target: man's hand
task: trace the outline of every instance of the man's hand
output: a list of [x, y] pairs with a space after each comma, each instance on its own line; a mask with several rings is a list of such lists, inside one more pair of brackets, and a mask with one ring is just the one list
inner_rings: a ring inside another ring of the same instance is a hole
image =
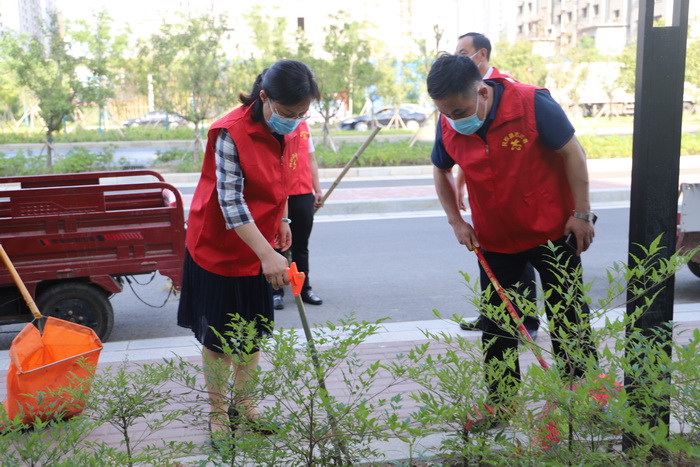
[[474, 230], [472, 226], [464, 220], [460, 220], [452, 223], [453, 230], [456, 237], [459, 243], [464, 245], [471, 251], [475, 248], [479, 248], [480, 246]]
[[565, 227], [565, 236], [572, 232], [575, 236], [577, 241], [577, 249], [576, 253], [580, 256], [582, 252], [588, 249], [592, 243], [595, 235], [595, 229], [593, 223], [586, 220], [580, 219], [570, 215]]
[[314, 195], [314, 208], [317, 209], [321, 208], [324, 204], [323, 199], [323, 193], [321, 192], [315, 192]]
[[292, 236], [289, 224], [285, 222], [280, 222], [277, 234], [275, 240], [275, 247], [279, 249], [283, 252], [289, 249], [291, 245], [292, 240]]

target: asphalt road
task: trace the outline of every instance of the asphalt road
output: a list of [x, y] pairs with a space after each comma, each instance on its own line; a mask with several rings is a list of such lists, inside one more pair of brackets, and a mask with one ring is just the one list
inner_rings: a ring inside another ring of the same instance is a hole
[[[408, 321], [434, 319], [433, 309], [437, 309], [444, 318], [456, 314], [474, 316], [475, 309], [466, 297], [471, 293], [459, 271], [465, 271], [474, 281], [478, 276], [475, 256], [456, 242], [444, 216], [371, 220], [356, 220], [315, 223], [311, 241], [311, 281], [314, 291], [325, 300], [322, 306], [305, 305], [310, 322], [317, 324], [335, 322], [352, 314], [358, 319], [370, 321], [385, 318], [395, 321]], [[136, 298], [158, 306], [166, 300], [168, 292], [164, 278], [157, 276], [149, 285], [132, 284], [136, 294], [129, 287], [112, 298], [115, 315], [115, 324], [110, 341], [115, 341], [187, 335], [191, 335], [191, 331], [176, 326], [177, 299], [171, 296], [163, 308], [151, 308]], [[584, 281], [592, 283], [590, 294], [594, 305], [606, 295], [607, 282], [606, 271], [615, 261], [626, 262], [628, 208], [597, 209], [599, 216], [596, 239], [591, 249], [583, 255]], [[676, 277], [676, 303], [700, 302], [700, 280], [685, 267]], [[285, 309], [276, 312], [276, 325], [286, 327], [301, 327], [292, 293], [285, 295]], [[6, 349], [19, 326], [7, 326], [0, 329], [0, 349]], [[146, 282], [148, 277], [138, 276], [139, 282]]]

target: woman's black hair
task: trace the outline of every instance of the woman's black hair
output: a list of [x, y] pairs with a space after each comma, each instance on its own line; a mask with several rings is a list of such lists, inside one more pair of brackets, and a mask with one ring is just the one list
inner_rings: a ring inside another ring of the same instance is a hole
[[481, 74], [478, 68], [470, 58], [461, 55], [445, 54], [440, 55], [433, 64], [427, 78], [427, 88], [429, 96], [434, 100], [446, 98], [456, 95], [468, 96], [470, 91], [482, 78]]
[[281, 60], [264, 70], [257, 76], [250, 94], [239, 94], [239, 100], [245, 106], [253, 105], [252, 116], [253, 120], [261, 121], [263, 117], [262, 102], [259, 95], [261, 90], [264, 90], [268, 98], [283, 105], [295, 105], [310, 97], [315, 100], [320, 99], [320, 93], [311, 69], [302, 62], [294, 60]]

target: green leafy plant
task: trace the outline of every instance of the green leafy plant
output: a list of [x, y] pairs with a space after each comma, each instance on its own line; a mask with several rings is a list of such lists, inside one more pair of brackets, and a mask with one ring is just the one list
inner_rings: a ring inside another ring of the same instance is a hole
[[101, 443], [92, 444], [93, 448], [103, 451], [110, 456], [103, 461], [114, 465], [128, 465], [147, 464], [156, 461], [161, 464], [190, 453], [194, 450], [194, 444], [190, 442], [157, 443], [154, 434], [175, 422], [191, 423], [190, 410], [185, 406], [177, 407], [182, 395], [167, 387], [171, 376], [165, 363], [141, 365], [133, 369], [126, 360], [117, 368], [106, 368], [95, 379], [86, 401], [86, 411], [99, 424], [108, 424], [118, 431], [122, 438], [120, 442], [123, 450], [110, 450]]
[[[688, 342], [669, 341], [674, 326], [661, 327], [650, 333], [634, 327], [636, 322], [652, 305], [663, 283], [684, 265], [690, 256], [674, 254], [664, 260], [657, 238], [631, 266], [616, 263], [609, 271], [609, 295], [598, 303], [600, 308], [591, 312], [591, 319], [604, 322], [605, 326], [591, 331], [593, 340], [600, 351], [600, 362], [584, 354], [581, 344], [584, 331], [571, 326], [569, 332], [559, 337], [566, 346], [566, 354], [587, 368], [586, 377], [573, 380], [567, 369], [569, 361], [555, 362], [548, 371], [535, 364], [522, 371], [522, 384], [512, 404], [508, 425], [494, 430], [464, 430], [471, 420], [487, 413], [483, 409], [484, 375], [479, 353], [483, 351], [480, 344], [446, 334], [425, 333], [428, 341], [387, 366], [396, 377], [406, 377], [418, 383], [422, 389], [409, 395], [420, 404], [423, 428], [445, 433], [442, 448], [443, 458], [470, 465], [500, 458], [511, 465], [553, 464], [560, 465], [597, 465], [618, 462], [662, 462], [668, 458], [687, 463], [698, 459], [697, 377], [692, 369], [700, 363], [699, 344], [700, 333], [694, 332]], [[506, 326], [504, 306], [490, 306], [476, 283], [464, 275], [472, 301], [486, 316]], [[627, 290], [633, 291], [635, 311], [616, 320], [608, 318], [612, 307]], [[671, 398], [671, 418], [681, 423], [681, 433], [670, 433], [669, 426], [662, 422], [655, 425], [648, 423], [660, 417], [659, 399]], [[508, 292], [510, 300], [526, 314], [544, 315], [544, 310], [513, 292]], [[637, 441], [630, 450], [620, 451], [622, 432]], [[536, 344], [549, 361], [553, 360], [548, 340]], [[636, 383], [623, 388], [620, 382], [623, 374]], [[505, 367], [513, 367], [515, 355], [510, 355], [501, 364]], [[559, 291], [567, 303], [575, 295], [564, 289]], [[573, 281], [562, 272], [560, 287]], [[555, 264], [559, 256], [553, 249], [552, 260]], [[525, 344], [522, 351], [528, 351], [529, 344]], [[511, 323], [510, 330], [516, 335]]]
[[[248, 365], [251, 352], [256, 344], [264, 356], [266, 369], [259, 367], [244, 384], [236, 384], [234, 372], [224, 364], [215, 369], [218, 387], [227, 388], [225, 396], [228, 405], [239, 406], [245, 401], [260, 401], [261, 411], [257, 424], [275, 428], [270, 436], [262, 436], [254, 431], [246, 421], [242, 421], [229, 446], [221, 446], [210, 454], [210, 459], [228, 459], [237, 463], [251, 462], [257, 465], [356, 465], [363, 458], [381, 456], [370, 442], [387, 437], [385, 424], [393, 409], [400, 404], [400, 397], [384, 398], [382, 394], [399, 382], [393, 379], [378, 384], [379, 362], [364, 362], [353, 350], [365, 340], [378, 331], [380, 321], [371, 323], [347, 319], [338, 325], [328, 322], [324, 331], [314, 331], [318, 366], [314, 363], [313, 350], [303, 342], [294, 330], [278, 329], [269, 339], [257, 340], [249, 324], [234, 320], [229, 331], [223, 336], [221, 349], [236, 365]], [[206, 397], [206, 389], [190, 375], [203, 369], [199, 366], [181, 361], [173, 363], [173, 374], [187, 387]], [[342, 381], [342, 389], [337, 391], [324, 390], [320, 381], [331, 379]]]

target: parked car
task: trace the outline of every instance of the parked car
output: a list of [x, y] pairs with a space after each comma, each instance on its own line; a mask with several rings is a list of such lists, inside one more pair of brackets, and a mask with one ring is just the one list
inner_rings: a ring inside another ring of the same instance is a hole
[[124, 127], [139, 126], [165, 126], [166, 122], [166, 115], [170, 127], [186, 126], [188, 123], [185, 119], [175, 114], [167, 113], [163, 110], [158, 110], [156, 111], [149, 112], [139, 117], [127, 120], [121, 123]]
[[[402, 104], [399, 109], [399, 114], [409, 129], [417, 129], [426, 122], [428, 113], [425, 109], [415, 104]], [[354, 130], [363, 131], [373, 127], [372, 115], [362, 115], [346, 118], [340, 122], [340, 128], [344, 130]], [[384, 107], [374, 112], [374, 117], [377, 123], [381, 126], [386, 126], [395, 114], [394, 107]]]

